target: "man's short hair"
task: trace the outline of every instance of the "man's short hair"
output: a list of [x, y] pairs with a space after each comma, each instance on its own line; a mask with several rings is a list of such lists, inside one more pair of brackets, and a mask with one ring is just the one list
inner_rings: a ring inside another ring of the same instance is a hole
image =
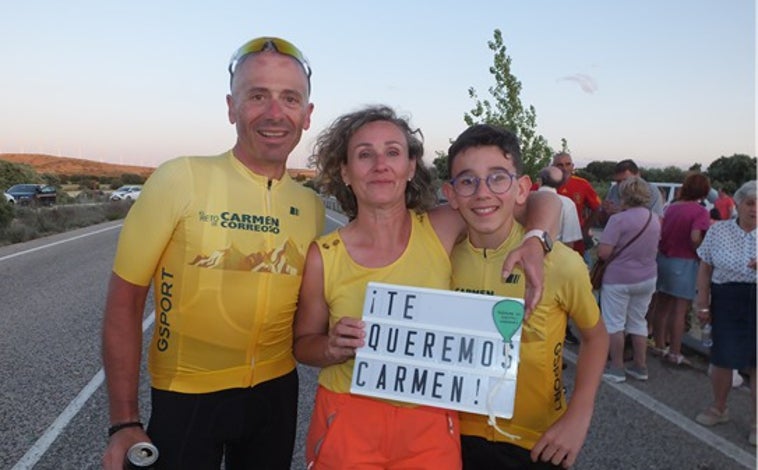
[[615, 174], [623, 173], [628, 171], [635, 175], [639, 175], [639, 169], [635, 162], [631, 159], [627, 159], [621, 161], [616, 164], [614, 171]]
[[556, 160], [560, 157], [568, 157], [571, 161], [573, 164], [573, 159], [569, 153], [564, 151], [563, 151], [556, 153], [552, 158], [552, 163], [554, 164]]

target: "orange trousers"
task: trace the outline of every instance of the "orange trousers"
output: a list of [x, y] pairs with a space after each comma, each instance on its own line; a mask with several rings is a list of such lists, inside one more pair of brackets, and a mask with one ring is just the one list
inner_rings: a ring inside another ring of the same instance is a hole
[[456, 411], [425, 406], [403, 407], [373, 398], [345, 393], [334, 393], [319, 385], [306, 443], [306, 458], [308, 469], [317, 470], [349, 469], [354, 470], [409, 469], [458, 470], [462, 467], [458, 415]]

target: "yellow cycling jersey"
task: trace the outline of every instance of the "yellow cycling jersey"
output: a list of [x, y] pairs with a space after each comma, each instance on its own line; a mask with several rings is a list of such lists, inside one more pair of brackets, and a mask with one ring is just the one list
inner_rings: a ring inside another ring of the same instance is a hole
[[149, 366], [153, 387], [163, 390], [191, 393], [204, 393], [231, 388], [246, 387], [281, 376], [293, 370], [295, 362], [291, 352], [292, 326], [307, 247], [324, 229], [324, 207], [315, 192], [295, 182], [285, 173], [281, 180], [270, 180], [249, 170], [230, 152], [214, 157], [182, 157], [161, 165], [148, 180], [125, 220], [119, 241], [113, 271], [129, 283], [145, 286], [152, 280], [155, 306], [155, 329], [149, 349]]
[[[520, 438], [513, 439], [501, 434], [487, 423], [488, 416], [469, 413], [460, 413], [462, 435], [473, 435], [492, 441], [507, 442], [530, 450], [547, 429], [565, 413], [566, 407], [562, 378], [562, 354], [566, 325], [569, 317], [581, 328], [592, 328], [600, 319], [599, 309], [591, 290], [587, 267], [578, 254], [561, 243], [556, 243], [552, 252], [545, 257], [544, 272], [544, 292], [540, 302], [523, 326], [513, 419], [496, 418], [499, 429]], [[453, 268], [453, 289], [459, 291], [523, 298], [525, 289], [524, 273], [516, 269], [503, 283], [501, 270], [505, 257], [522, 242], [524, 231], [520, 225], [515, 224], [509, 236], [497, 249], [476, 249], [467, 239], [456, 245], [451, 256]]]
[[[329, 322], [331, 327], [342, 317], [351, 317], [360, 319], [362, 315], [366, 286], [368, 282], [382, 282], [392, 284], [441, 289], [450, 289], [451, 264], [448, 255], [436, 234], [426, 214], [420, 214], [410, 211], [412, 226], [409, 242], [403, 254], [391, 264], [378, 268], [370, 268], [359, 265], [352, 259], [347, 251], [338, 230], [320, 238], [317, 242], [324, 268], [324, 290], [325, 298], [330, 310]], [[349, 393], [354, 362], [352, 359], [345, 362], [323, 368], [319, 375], [319, 384], [336, 393]]]

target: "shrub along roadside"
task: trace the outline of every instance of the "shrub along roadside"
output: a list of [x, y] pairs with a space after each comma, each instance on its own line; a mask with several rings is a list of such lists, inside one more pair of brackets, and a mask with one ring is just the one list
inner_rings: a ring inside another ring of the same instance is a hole
[[70, 230], [124, 218], [131, 206], [131, 201], [116, 201], [97, 204], [76, 204], [34, 208], [30, 207], [14, 206], [0, 200], [0, 246], [27, 241], [45, 236]]

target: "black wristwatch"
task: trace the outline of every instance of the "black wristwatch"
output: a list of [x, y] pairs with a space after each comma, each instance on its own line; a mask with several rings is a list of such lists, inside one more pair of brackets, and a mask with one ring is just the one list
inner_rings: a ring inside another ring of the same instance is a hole
[[542, 245], [545, 254], [551, 252], [553, 248], [553, 241], [550, 236], [548, 232], [538, 229], [534, 229], [526, 233], [523, 238], [524, 241], [531, 237], [535, 237], [539, 240]]

